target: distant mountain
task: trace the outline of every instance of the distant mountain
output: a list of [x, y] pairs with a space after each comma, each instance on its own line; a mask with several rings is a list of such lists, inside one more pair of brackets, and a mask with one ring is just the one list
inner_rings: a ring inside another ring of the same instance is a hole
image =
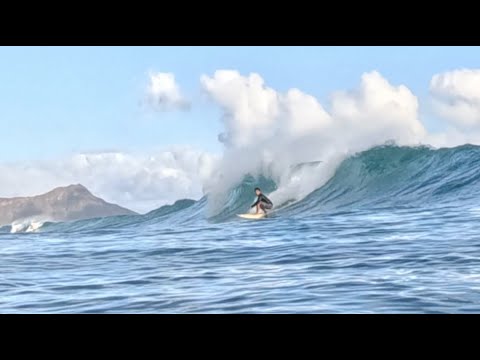
[[131, 215], [137, 213], [114, 204], [109, 203], [93, 195], [90, 191], [80, 184], [63, 187], [58, 187], [47, 193], [41, 195], [30, 197], [0, 198], [0, 226], [11, 224], [16, 221], [26, 219], [35, 219], [45, 221], [69, 221], [99, 217], [103, 217], [121, 215]]

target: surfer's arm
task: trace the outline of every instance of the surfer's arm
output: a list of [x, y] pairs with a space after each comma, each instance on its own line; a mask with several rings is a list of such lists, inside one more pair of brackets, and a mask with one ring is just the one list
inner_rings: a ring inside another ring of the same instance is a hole
[[260, 197], [257, 197], [257, 199], [254, 204], [251, 205], [251, 208], [255, 207], [260, 201]]

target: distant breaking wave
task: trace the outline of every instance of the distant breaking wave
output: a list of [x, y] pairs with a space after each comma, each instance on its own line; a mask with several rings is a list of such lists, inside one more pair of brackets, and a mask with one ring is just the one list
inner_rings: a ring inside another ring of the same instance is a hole
[[37, 231], [44, 225], [44, 221], [42, 221], [34, 219], [28, 219], [20, 221], [15, 221], [13, 224], [0, 227], [0, 233], [19, 233], [24, 232], [28, 233]]
[[[476, 205], [480, 199], [480, 146], [464, 145], [455, 148], [433, 149], [425, 146], [413, 147], [387, 145], [370, 149], [345, 159], [337, 168], [333, 176], [323, 185], [301, 200], [293, 199], [280, 204], [276, 203], [277, 216], [318, 216], [319, 214], [352, 209], [399, 207], [426, 207], [436, 204], [447, 204], [452, 201]], [[163, 227], [194, 226], [197, 221], [223, 222], [236, 219], [235, 214], [248, 211], [250, 205], [254, 200], [254, 188], [259, 186], [268, 194], [278, 190], [275, 181], [264, 176], [254, 177], [247, 174], [239, 185], [228, 191], [224, 201], [215, 214], [208, 215], [208, 195], [197, 201], [187, 199], [179, 200], [173, 204], [164, 206], [143, 215], [129, 215], [92, 219], [66, 223], [20, 223], [0, 228], [0, 232], [48, 231], [55, 232], [70, 232], [109, 231], [121, 227], [130, 227], [134, 232], [137, 227], [150, 227], [157, 230], [159, 225]], [[304, 165], [318, 166], [318, 162]]]

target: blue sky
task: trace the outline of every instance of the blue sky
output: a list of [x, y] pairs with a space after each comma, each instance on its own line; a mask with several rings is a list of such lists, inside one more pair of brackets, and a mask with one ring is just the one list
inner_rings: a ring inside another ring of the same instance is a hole
[[[199, 78], [203, 74], [211, 75], [217, 69], [235, 69], [246, 75], [251, 72], [258, 72], [265, 80], [267, 85], [281, 92], [293, 87], [315, 96], [325, 105], [331, 91], [355, 88], [358, 84], [361, 74], [367, 71], [377, 70], [394, 85], [406, 84], [421, 101], [422, 120], [428, 129], [435, 130], [443, 125], [423, 105], [428, 97], [429, 81], [434, 74], [460, 68], [477, 68], [480, 63], [480, 49], [474, 47], [200, 47], [0, 47], [0, 130], [2, 137], [0, 144], [0, 161], [13, 162], [21, 160], [52, 159], [78, 152], [113, 150], [132, 151], [144, 151], [173, 144], [189, 144], [207, 151], [220, 152], [221, 148], [216, 135], [221, 132], [220, 109], [202, 95]], [[191, 111], [153, 112], [141, 104], [145, 94], [149, 71], [172, 72], [185, 95], [192, 101]]]

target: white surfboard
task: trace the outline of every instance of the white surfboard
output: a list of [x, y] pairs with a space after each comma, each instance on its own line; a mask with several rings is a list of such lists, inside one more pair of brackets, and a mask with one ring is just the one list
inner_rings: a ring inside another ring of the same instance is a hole
[[237, 216], [238, 216], [245, 219], [261, 219], [265, 217], [267, 215], [263, 213], [256, 214], [248, 213], [246, 214], [237, 214]]

